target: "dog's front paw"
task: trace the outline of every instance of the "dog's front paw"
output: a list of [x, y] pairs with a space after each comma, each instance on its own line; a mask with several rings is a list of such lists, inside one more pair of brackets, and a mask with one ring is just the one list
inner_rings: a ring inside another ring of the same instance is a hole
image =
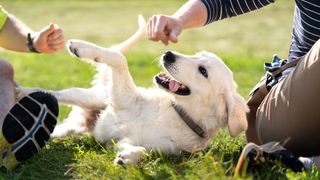
[[130, 149], [126, 149], [120, 152], [119, 152], [114, 160], [114, 164], [117, 165], [136, 165], [143, 157], [147, 155], [146, 150], [144, 147], [131, 147]]
[[70, 40], [67, 46], [70, 54], [84, 60], [94, 61], [98, 61], [97, 60], [102, 52], [103, 51], [101, 47], [98, 47], [98, 46], [88, 42], [80, 40]]
[[117, 165], [124, 165], [129, 163], [127, 162], [128, 160], [124, 158], [121, 154], [118, 154], [114, 160], [114, 164]]

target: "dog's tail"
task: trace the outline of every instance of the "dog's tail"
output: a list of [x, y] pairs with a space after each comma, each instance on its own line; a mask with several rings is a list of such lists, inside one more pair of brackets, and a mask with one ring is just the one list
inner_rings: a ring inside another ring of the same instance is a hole
[[117, 50], [124, 54], [125, 53], [131, 48], [145, 35], [146, 29], [146, 22], [143, 16], [141, 15], [138, 16], [138, 21], [139, 27], [135, 34], [133, 34], [130, 38], [119, 44], [113, 47]]

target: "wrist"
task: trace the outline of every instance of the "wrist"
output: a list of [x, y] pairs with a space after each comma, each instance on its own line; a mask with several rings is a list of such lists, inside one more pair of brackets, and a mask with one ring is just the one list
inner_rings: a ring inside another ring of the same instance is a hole
[[174, 20], [177, 25], [182, 29], [186, 29], [187, 28], [186, 25], [186, 21], [184, 17], [183, 16], [174, 14], [174, 15], [171, 16]]
[[30, 52], [39, 53], [41, 53], [35, 48], [34, 43], [34, 36], [31, 35], [31, 33], [28, 33], [27, 36], [27, 45]]

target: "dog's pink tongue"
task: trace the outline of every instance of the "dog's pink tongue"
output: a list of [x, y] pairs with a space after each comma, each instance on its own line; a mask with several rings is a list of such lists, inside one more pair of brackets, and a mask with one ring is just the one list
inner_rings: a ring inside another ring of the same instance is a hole
[[171, 92], [175, 92], [179, 89], [180, 85], [181, 84], [176, 81], [172, 79], [170, 79], [169, 84], [169, 89]]

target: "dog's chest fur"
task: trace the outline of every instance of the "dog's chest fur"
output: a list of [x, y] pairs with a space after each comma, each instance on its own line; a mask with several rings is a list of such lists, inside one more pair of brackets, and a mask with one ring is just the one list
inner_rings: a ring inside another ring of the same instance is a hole
[[[111, 138], [118, 139], [128, 138], [138, 144], [147, 148], [160, 148], [168, 151], [169, 152], [177, 152], [181, 150], [185, 150], [190, 152], [203, 146], [208, 139], [204, 139], [200, 137], [191, 130], [179, 116], [172, 106], [174, 100], [173, 96], [162, 90], [154, 88], [155, 89], [149, 89], [139, 88], [137, 96], [131, 97], [123, 97], [127, 99], [127, 104], [118, 104], [118, 102], [111, 102], [106, 109], [101, 114], [97, 121], [95, 129], [93, 133], [98, 140], [102, 141], [106, 141]], [[105, 130], [112, 130], [113, 137], [109, 137], [110, 133]], [[106, 129], [102, 132], [101, 128], [105, 127]]]

